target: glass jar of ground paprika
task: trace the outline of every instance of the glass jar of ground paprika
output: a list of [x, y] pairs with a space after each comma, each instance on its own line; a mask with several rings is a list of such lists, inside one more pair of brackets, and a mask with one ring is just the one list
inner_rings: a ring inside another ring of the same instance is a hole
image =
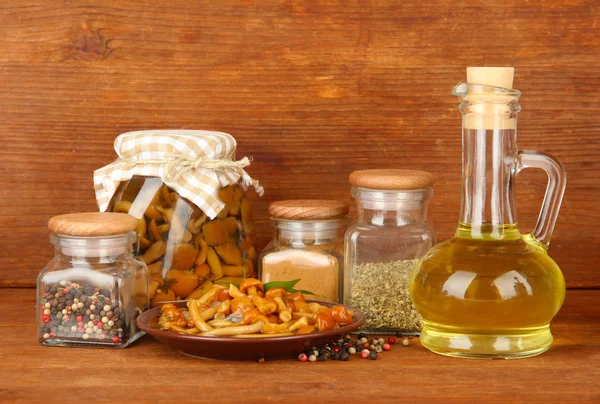
[[340, 302], [343, 272], [343, 236], [347, 223], [346, 216], [349, 210], [347, 204], [333, 200], [289, 200], [274, 202], [269, 206], [270, 224], [274, 231], [274, 238], [259, 255], [259, 271], [261, 279], [264, 283], [276, 281], [291, 281], [298, 280], [294, 287], [315, 294], [314, 298], [334, 302]]
[[118, 213], [93, 213], [68, 214], [54, 217], [49, 220], [50, 240], [55, 248], [55, 256], [40, 273], [37, 282], [37, 303], [38, 339], [41, 344], [51, 346], [126, 347], [144, 334], [135, 326], [135, 318], [149, 306], [148, 296], [149, 280], [147, 266], [133, 257], [132, 245], [136, 238], [134, 230], [138, 221], [129, 215]]

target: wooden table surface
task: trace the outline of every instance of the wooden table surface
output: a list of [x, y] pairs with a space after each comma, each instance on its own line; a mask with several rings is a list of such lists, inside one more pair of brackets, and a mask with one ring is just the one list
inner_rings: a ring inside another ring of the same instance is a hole
[[31, 289], [0, 289], [0, 403], [39, 401], [49, 402], [139, 402], [144, 403], [201, 401], [212, 402], [367, 402], [393, 402], [422, 400], [452, 402], [583, 402], [600, 400], [600, 291], [586, 290], [568, 290], [565, 304], [552, 326], [555, 342], [551, 350], [537, 357], [513, 361], [497, 360], [490, 361], [448, 358], [430, 353], [413, 338], [409, 347], [398, 345], [375, 361], [365, 360], [353, 356], [349, 362], [302, 363], [293, 360], [258, 363], [205, 360], [184, 355], [157, 342], [148, 336], [125, 350], [43, 347], [37, 343], [35, 335], [35, 291]]

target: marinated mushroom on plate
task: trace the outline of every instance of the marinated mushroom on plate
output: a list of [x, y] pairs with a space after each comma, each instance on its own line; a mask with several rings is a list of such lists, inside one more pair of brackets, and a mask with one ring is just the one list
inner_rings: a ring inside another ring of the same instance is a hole
[[301, 292], [290, 293], [282, 287], [266, 288], [258, 279], [247, 278], [238, 287], [232, 283], [227, 286], [220, 284], [215, 284], [201, 296], [187, 300], [187, 307], [179, 308], [172, 304], [164, 304], [161, 308], [161, 314], [158, 320], [158, 324], [161, 330], [190, 335], [220, 337], [251, 338], [277, 337], [308, 334], [338, 328], [354, 321], [354, 312], [341, 305], [337, 305], [330, 308], [315, 302], [307, 303], [304, 296]]

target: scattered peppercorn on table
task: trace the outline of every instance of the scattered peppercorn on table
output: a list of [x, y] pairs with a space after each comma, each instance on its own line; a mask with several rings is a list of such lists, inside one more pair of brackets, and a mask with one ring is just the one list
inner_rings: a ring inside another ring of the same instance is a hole
[[376, 360], [364, 360], [354, 354], [349, 361], [301, 362], [296, 359], [263, 363], [204, 360], [184, 355], [146, 336], [127, 349], [57, 348], [41, 346], [36, 340], [35, 289], [0, 289], [0, 312], [2, 316], [0, 338], [1, 373], [0, 382], [0, 403], [33, 401], [54, 402], [88, 401], [99, 402], [139, 402], [143, 403], [203, 401], [218, 402], [328, 402], [392, 402], [429, 399], [460, 402], [480, 400], [488, 402], [545, 401], [571, 401], [580, 402], [600, 400], [600, 304], [600, 290], [569, 290], [564, 306], [553, 325], [555, 342], [551, 350], [541, 356], [520, 360], [471, 360], [442, 357], [429, 352], [419, 345], [418, 338], [413, 338], [407, 347], [398, 342]]

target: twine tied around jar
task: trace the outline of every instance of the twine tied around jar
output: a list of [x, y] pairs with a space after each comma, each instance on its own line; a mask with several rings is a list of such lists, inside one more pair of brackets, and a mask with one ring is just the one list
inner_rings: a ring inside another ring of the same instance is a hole
[[199, 168], [203, 168], [221, 172], [232, 170], [240, 173], [246, 167], [250, 165], [251, 161], [248, 157], [244, 157], [240, 160], [232, 160], [233, 156], [227, 156], [226, 158], [218, 159], [203, 157], [189, 157], [182, 154], [169, 153], [164, 155], [164, 158], [156, 159], [137, 159], [130, 162], [131, 165], [144, 164], [159, 164], [164, 166], [164, 171], [163, 180], [166, 182], [175, 182], [185, 172]]

